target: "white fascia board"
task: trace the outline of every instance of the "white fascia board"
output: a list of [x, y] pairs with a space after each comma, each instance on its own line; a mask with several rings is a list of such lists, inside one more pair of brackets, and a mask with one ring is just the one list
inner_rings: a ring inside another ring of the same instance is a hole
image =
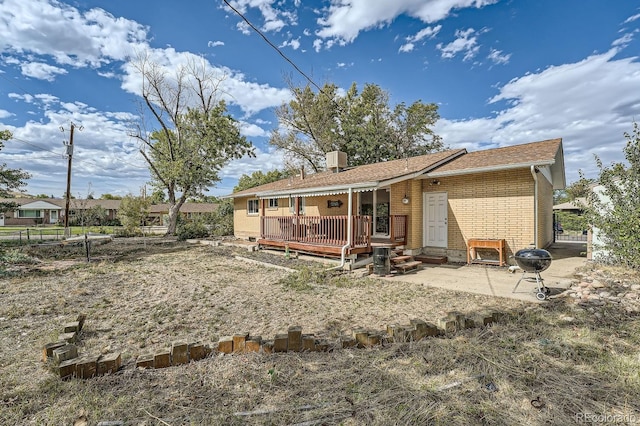
[[423, 179], [428, 178], [445, 177], [487, 172], [509, 170], [523, 168], [530, 168], [530, 166], [549, 166], [555, 163], [552, 161], [540, 161], [538, 162], [534, 162], [520, 163], [501, 166], [481, 167], [469, 169], [447, 171], [445, 172], [429, 172], [422, 177]]
[[348, 185], [341, 185], [295, 189], [272, 191], [265, 191], [256, 193], [255, 196], [259, 198], [279, 198], [291, 196], [296, 196], [300, 197], [321, 195], [318, 193], [331, 193], [348, 192], [350, 188], [355, 191], [362, 190], [374, 189], [379, 186], [379, 182], [364, 182]]

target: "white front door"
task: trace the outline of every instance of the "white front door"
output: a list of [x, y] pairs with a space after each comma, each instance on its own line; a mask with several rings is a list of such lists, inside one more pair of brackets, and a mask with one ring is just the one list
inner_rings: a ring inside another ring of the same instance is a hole
[[447, 236], [448, 209], [447, 192], [428, 192], [423, 194], [423, 210], [424, 214], [423, 221], [423, 245], [426, 247], [434, 247], [447, 248], [448, 243]]
[[4, 226], [5, 217], [4, 213], [0, 213], [0, 226]]

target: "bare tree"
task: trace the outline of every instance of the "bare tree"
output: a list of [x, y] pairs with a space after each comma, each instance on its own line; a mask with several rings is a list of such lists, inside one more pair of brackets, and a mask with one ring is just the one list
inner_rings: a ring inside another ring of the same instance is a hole
[[226, 105], [221, 99], [222, 94], [221, 85], [225, 77], [212, 70], [204, 60], [192, 60], [172, 71], [152, 60], [148, 54], [141, 54], [133, 64], [142, 78], [141, 95], [145, 109], [153, 118], [153, 130], [148, 130], [143, 115], [134, 135], [141, 143], [141, 152], [150, 169], [153, 186], [166, 192], [169, 206], [167, 235], [175, 235], [179, 210], [189, 197], [198, 196], [207, 188], [220, 180], [218, 173], [230, 160], [253, 154], [253, 146], [241, 135], [236, 121], [227, 114]]

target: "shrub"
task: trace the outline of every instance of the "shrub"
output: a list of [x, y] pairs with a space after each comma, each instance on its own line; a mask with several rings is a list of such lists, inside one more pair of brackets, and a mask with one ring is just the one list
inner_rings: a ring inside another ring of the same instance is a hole
[[205, 238], [209, 236], [209, 231], [207, 227], [203, 222], [199, 221], [193, 221], [189, 222], [179, 222], [176, 234], [179, 241], [183, 241], [188, 239], [201, 238]]

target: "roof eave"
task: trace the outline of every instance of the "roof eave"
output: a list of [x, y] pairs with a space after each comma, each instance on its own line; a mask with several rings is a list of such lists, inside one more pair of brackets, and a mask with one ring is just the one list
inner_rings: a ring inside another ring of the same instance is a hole
[[454, 176], [497, 171], [510, 170], [522, 168], [528, 168], [531, 166], [552, 166], [556, 161], [543, 160], [545, 161], [537, 161], [498, 166], [480, 167], [459, 170], [455, 170], [440, 172], [436, 171], [425, 174], [422, 178], [434, 178]]
[[326, 192], [331, 192], [342, 191], [346, 192], [350, 189], [355, 190], [370, 189], [368, 188], [374, 189], [379, 186], [379, 181], [373, 181], [371, 182], [363, 182], [351, 184], [337, 185], [318, 187], [291, 189], [287, 189], [275, 191], [268, 191], [256, 192], [253, 196], [260, 198], [265, 198], [287, 196], [308, 196], [315, 193]]

